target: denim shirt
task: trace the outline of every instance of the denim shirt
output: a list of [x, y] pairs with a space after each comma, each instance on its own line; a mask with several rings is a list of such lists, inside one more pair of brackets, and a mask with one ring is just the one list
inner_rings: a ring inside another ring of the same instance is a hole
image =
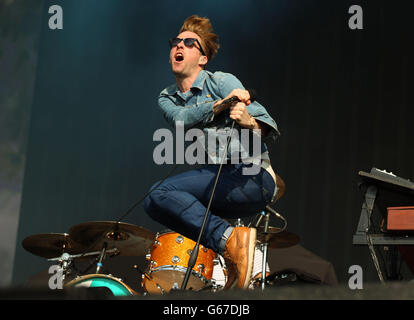
[[[213, 105], [215, 101], [225, 98], [234, 89], [244, 89], [242, 83], [232, 74], [218, 71], [213, 73], [209, 71], [201, 70], [191, 87], [190, 90], [184, 93], [179, 90], [176, 83], [162, 90], [158, 98], [158, 103], [167, 122], [174, 128], [176, 128], [177, 123], [182, 124], [187, 131], [196, 128], [203, 132], [205, 138], [203, 146], [207, 152], [210, 163], [219, 163], [225, 150], [225, 140], [223, 143], [223, 136], [226, 140], [229, 135], [233, 120], [229, 116], [229, 110], [226, 110], [215, 116], [213, 112]], [[226, 155], [226, 160], [235, 163], [240, 159], [251, 157], [254, 152], [252, 140], [255, 135], [252, 131], [242, 127], [235, 123], [233, 132], [228, 151]], [[276, 123], [261, 104], [255, 101], [246, 107], [248, 113], [257, 120], [267, 124], [269, 129], [265, 137], [260, 137], [256, 132], [256, 138], [259, 136], [260, 154], [267, 153], [267, 149], [266, 142], [273, 142], [280, 135]], [[250, 131], [249, 143], [240, 143], [240, 137], [248, 131]], [[214, 140], [216, 140], [213, 148], [208, 147]], [[240, 132], [244, 128], [244, 133]]]

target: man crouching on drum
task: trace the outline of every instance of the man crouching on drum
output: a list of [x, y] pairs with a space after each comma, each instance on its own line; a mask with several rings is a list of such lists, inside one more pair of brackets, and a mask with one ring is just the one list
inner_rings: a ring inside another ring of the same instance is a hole
[[[255, 175], [248, 175], [244, 169], [251, 167], [253, 163], [246, 161], [234, 161], [234, 153], [228, 153], [219, 178], [208, 219], [200, 243], [225, 257], [229, 272], [237, 275], [237, 287], [248, 288], [251, 279], [256, 241], [256, 229], [245, 227], [232, 227], [225, 219], [255, 216], [275, 197], [277, 191], [275, 174], [272, 169], [266, 145], [263, 141], [269, 138], [274, 140], [278, 134], [277, 125], [262, 105], [256, 102], [252, 102], [249, 93], [235, 76], [229, 73], [217, 72], [213, 73], [205, 70], [206, 65], [215, 55], [219, 49], [218, 37], [213, 31], [209, 19], [194, 15], [186, 19], [176, 38], [171, 39], [169, 61], [177, 82], [164, 89], [158, 97], [158, 103], [164, 117], [171, 126], [175, 128], [178, 121], [184, 122], [184, 129], [199, 128], [207, 135], [213, 130], [229, 130], [235, 120], [234, 130], [239, 132], [243, 129], [249, 132], [259, 132], [261, 148], [258, 170]], [[169, 228], [193, 240], [197, 241], [219, 167], [221, 159], [213, 164], [206, 164], [200, 169], [193, 170], [168, 178], [145, 199], [144, 206], [146, 212], [155, 220]], [[221, 103], [229, 97], [236, 97], [241, 101], [230, 105]], [[210, 159], [216, 157], [223, 148], [211, 151], [206, 147]], [[239, 135], [232, 136], [231, 144], [238, 142]]]

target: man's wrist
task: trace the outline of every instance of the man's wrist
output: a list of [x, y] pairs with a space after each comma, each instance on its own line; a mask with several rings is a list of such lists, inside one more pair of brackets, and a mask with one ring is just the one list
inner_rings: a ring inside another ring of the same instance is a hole
[[265, 136], [267, 132], [266, 125], [260, 124], [260, 122], [255, 119], [255, 118], [251, 116], [250, 119], [250, 124], [249, 129], [252, 130], [260, 130], [260, 132], [261, 136]]
[[250, 118], [249, 129], [253, 130], [254, 129], [260, 129], [260, 125], [258, 123], [255, 119], [254, 117], [250, 116]]
[[220, 112], [224, 110], [222, 103], [223, 100], [218, 100], [215, 102], [214, 103], [212, 107], [213, 113], [216, 115], [220, 113]]

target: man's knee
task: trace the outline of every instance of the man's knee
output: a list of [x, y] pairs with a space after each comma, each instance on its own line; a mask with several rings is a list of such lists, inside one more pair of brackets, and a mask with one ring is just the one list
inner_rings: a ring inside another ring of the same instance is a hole
[[150, 188], [150, 192], [144, 200], [143, 205], [145, 211], [149, 216], [153, 217], [159, 211], [157, 203], [159, 202], [159, 197], [162, 192], [162, 190], [158, 187], [157, 189], [158, 182], [157, 182]]

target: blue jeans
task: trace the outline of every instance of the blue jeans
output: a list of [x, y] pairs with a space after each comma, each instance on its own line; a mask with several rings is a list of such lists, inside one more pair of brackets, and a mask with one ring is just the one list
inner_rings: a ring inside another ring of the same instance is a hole
[[[204, 218], [219, 167], [218, 165], [207, 165], [199, 169], [191, 170], [166, 179], [159, 187], [148, 195], [144, 202], [144, 209], [152, 219], [192, 240], [197, 241]], [[271, 175], [263, 167], [257, 175], [242, 175], [243, 166], [251, 167], [241, 163], [223, 165], [211, 206], [209, 216], [201, 240], [202, 245], [216, 252], [220, 252], [220, 243], [224, 232], [230, 225], [225, 219], [232, 219], [253, 216], [264, 210], [266, 205], [270, 202], [274, 192], [275, 184]], [[151, 191], [158, 183], [158, 182], [152, 186]]]

